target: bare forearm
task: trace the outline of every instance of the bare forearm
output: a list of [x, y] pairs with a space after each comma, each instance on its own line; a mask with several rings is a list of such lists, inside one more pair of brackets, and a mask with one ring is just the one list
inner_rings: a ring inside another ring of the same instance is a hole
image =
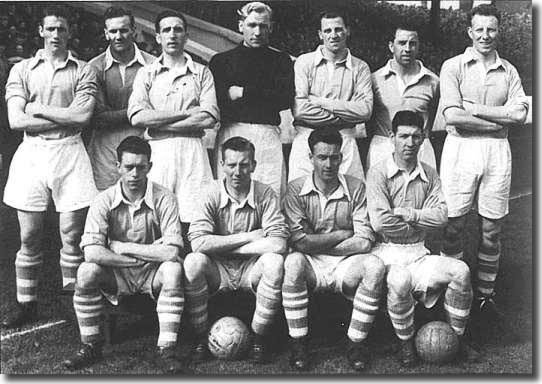
[[358, 237], [351, 237], [351, 238], [344, 240], [335, 246], [331, 248], [327, 251], [327, 254], [337, 256], [347, 256], [355, 254], [359, 254], [368, 253], [371, 248], [371, 243], [366, 239]]
[[222, 236], [220, 235], [208, 235], [202, 236], [192, 241], [192, 246], [194, 251], [208, 254], [227, 253], [250, 242], [250, 238], [249, 233], [245, 232]]
[[140, 260], [148, 262], [154, 262], [177, 261], [179, 256], [179, 250], [176, 246], [161, 244], [144, 244], [127, 242], [122, 244], [122, 250], [121, 254], [131, 256]]
[[55, 129], [61, 128], [59, 125], [49, 120], [33, 117], [26, 114], [19, 114], [16, 119], [10, 116], [9, 120], [10, 124], [10, 128], [15, 131], [25, 131], [29, 133], [37, 133], [49, 131]]
[[215, 123], [215, 119], [206, 113], [199, 113], [180, 121], [158, 127], [156, 130], [163, 131], [180, 133], [193, 134], [198, 134], [203, 135], [203, 130], [213, 128]]
[[175, 111], [168, 111], [156, 110], [146, 109], [148, 110], [143, 110], [137, 113], [132, 117], [131, 121], [134, 126], [142, 128], [159, 128], [162, 126], [186, 119], [191, 115], [187, 112]]
[[306, 236], [298, 241], [293, 245], [294, 248], [304, 253], [312, 253], [316, 252], [321, 253], [326, 253], [330, 249], [350, 237], [353, 233], [346, 233], [346, 231], [334, 231], [329, 233], [317, 234], [306, 234]]
[[231, 251], [231, 254], [235, 255], [251, 257], [251, 256], [260, 255], [267, 253], [273, 253], [284, 254], [286, 251], [286, 240], [282, 238], [274, 237], [266, 237], [248, 243]]
[[498, 124], [508, 125], [509, 124], [519, 124], [523, 123], [527, 114], [525, 107], [521, 105], [499, 106], [489, 106], [478, 104], [474, 104], [472, 112], [473, 116]]
[[473, 116], [470, 112], [457, 108], [450, 108], [444, 112], [444, 116], [447, 124], [452, 125], [458, 128], [470, 131], [477, 132], [487, 132], [498, 131], [502, 129], [502, 126], [498, 124]]
[[104, 247], [100, 246], [88, 246], [84, 248], [85, 262], [91, 262], [100, 265], [104, 266], [117, 267], [132, 267], [140, 265], [142, 262], [136, 258], [131, 256], [118, 254]]

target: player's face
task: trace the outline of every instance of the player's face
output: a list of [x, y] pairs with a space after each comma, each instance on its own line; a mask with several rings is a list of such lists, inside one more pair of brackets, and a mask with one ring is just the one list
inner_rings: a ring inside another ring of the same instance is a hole
[[184, 50], [184, 48], [188, 35], [186, 28], [182, 20], [178, 17], [166, 17], [160, 21], [160, 30], [156, 37], [156, 41], [162, 46], [162, 52], [171, 56], [178, 56], [182, 54]]
[[338, 53], [346, 49], [347, 38], [350, 34], [349, 29], [345, 25], [344, 20], [340, 17], [335, 18], [325, 18], [321, 19], [321, 28], [318, 33], [320, 38], [323, 43], [325, 49], [333, 53]]
[[482, 55], [487, 55], [491, 53], [496, 49], [499, 31], [498, 30], [499, 27], [497, 18], [494, 16], [479, 15], [477, 14], [472, 17], [471, 25], [468, 29], [468, 34], [472, 41], [474, 49]]
[[340, 146], [334, 144], [330, 144], [322, 142], [318, 142], [314, 147], [313, 151], [310, 155], [311, 160], [314, 168], [315, 176], [316, 177], [324, 182], [329, 182], [337, 179], [340, 165], [342, 161], [342, 155], [340, 151]]
[[121, 162], [117, 162], [117, 167], [119, 172], [122, 185], [124, 189], [134, 193], [144, 193], [146, 186], [147, 175], [153, 165], [145, 154], [136, 154], [128, 152], [123, 152]]
[[402, 161], [409, 162], [416, 159], [421, 145], [424, 139], [423, 130], [416, 126], [398, 125], [396, 133], [392, 137], [395, 149], [395, 155], [399, 157]]
[[224, 159], [220, 162], [225, 176], [227, 187], [240, 191], [246, 191], [250, 188], [251, 176], [252, 172], [254, 172], [256, 166], [256, 162], [252, 157], [249, 151], [244, 151], [242, 152], [226, 149], [224, 155]]
[[419, 44], [418, 35], [416, 31], [411, 31], [399, 29], [396, 32], [395, 36], [394, 41], [389, 43], [389, 48], [395, 60], [399, 65], [404, 66], [408, 66], [415, 62], [418, 54]]
[[111, 49], [115, 52], [122, 53], [129, 51], [133, 46], [135, 32], [133, 27], [130, 22], [130, 17], [126, 15], [120, 17], [110, 18], [105, 21], [105, 28], [104, 30], [106, 39], [110, 42]]
[[39, 33], [44, 42], [44, 48], [52, 52], [61, 52], [66, 51], [69, 37], [69, 28], [67, 20], [61, 17], [53, 16], [46, 16], [43, 20], [43, 25], [40, 25], [39, 29]]
[[269, 39], [272, 29], [272, 25], [269, 13], [265, 12], [262, 13], [252, 12], [243, 20], [239, 21], [239, 30], [243, 35], [245, 45], [251, 48], [266, 47], [269, 43]]

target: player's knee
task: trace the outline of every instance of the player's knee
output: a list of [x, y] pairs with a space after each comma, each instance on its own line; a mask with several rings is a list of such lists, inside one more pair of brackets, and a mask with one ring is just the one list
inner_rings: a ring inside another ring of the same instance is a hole
[[162, 263], [160, 267], [162, 273], [163, 283], [167, 285], [180, 285], [181, 283], [183, 272], [183, 267], [179, 262], [167, 261]]
[[470, 283], [470, 271], [468, 266], [465, 262], [458, 260], [453, 260], [457, 262], [455, 262], [451, 265], [450, 272], [451, 272], [453, 281], [461, 285], [465, 285]]
[[72, 254], [76, 254], [80, 253], [79, 244], [81, 240], [82, 228], [77, 225], [73, 224], [71, 225], [66, 225], [60, 228], [61, 234], [61, 238], [63, 245], [63, 250], [67, 253]]
[[377, 285], [381, 283], [385, 276], [386, 268], [384, 264], [381, 259], [375, 256], [371, 255], [366, 257], [363, 264], [364, 268], [364, 274], [363, 278], [365, 282], [365, 285]]
[[288, 254], [284, 262], [285, 279], [286, 276], [294, 278], [303, 275], [305, 270], [305, 266], [306, 260], [304, 254], [297, 252], [293, 252], [295, 253]]
[[82, 288], [88, 287], [89, 285], [93, 285], [100, 277], [103, 272], [103, 270], [101, 266], [97, 264], [89, 262], [83, 262], [79, 267], [77, 273], [77, 285]]
[[482, 235], [482, 245], [487, 248], [494, 249], [498, 249], [499, 245], [501, 229], [501, 224], [497, 221], [492, 221], [485, 219], [481, 223]]
[[192, 276], [196, 276], [204, 273], [208, 265], [208, 257], [202, 253], [195, 252], [187, 254], [185, 258], [183, 263], [185, 274]]
[[463, 230], [465, 221], [463, 217], [459, 218], [450, 218], [445, 228], [444, 233], [444, 237], [447, 241], [452, 242], [459, 241], [461, 234]]
[[21, 248], [24, 254], [34, 254], [38, 252], [40, 247], [40, 230], [37, 228], [25, 228], [21, 227], [20, 232], [21, 244]]
[[399, 296], [403, 296], [411, 291], [411, 278], [410, 273], [406, 269], [394, 266], [392, 266], [389, 271], [386, 280], [389, 291], [394, 294]]
[[273, 281], [278, 281], [282, 282], [282, 279], [284, 275], [284, 259], [282, 255], [274, 253], [267, 253], [261, 256], [263, 265], [263, 274], [269, 279]]

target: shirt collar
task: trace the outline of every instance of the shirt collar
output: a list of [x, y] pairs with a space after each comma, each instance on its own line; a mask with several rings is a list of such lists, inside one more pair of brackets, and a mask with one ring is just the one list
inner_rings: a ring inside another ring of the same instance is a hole
[[[400, 170], [393, 158], [393, 155], [387, 159], [387, 176], [389, 179], [393, 178], [396, 174], [400, 172]], [[415, 169], [414, 169], [410, 176], [413, 179], [419, 175], [421, 179], [425, 182], [429, 181], [425, 172], [421, 164], [418, 159]]]
[[[192, 74], [196, 72], [195, 67], [193, 60], [189, 54], [183, 51], [183, 55], [185, 59], [185, 64], [182, 68], [178, 70], [182, 75], [186, 74], [189, 70]], [[162, 53], [155, 61], [154, 64], [155, 65], [158, 72], [159, 72], [164, 69], [170, 69], [162, 63], [164, 58]]]
[[[29, 64], [30, 64], [30, 69], [34, 69], [38, 64], [40, 62], [45, 60], [45, 50], [43, 49], [39, 49], [31, 60]], [[57, 68], [63, 68], [67, 65], [68, 61], [72, 61], [73, 62], [77, 65], [79, 65], [79, 62], [75, 59], [70, 50], [68, 50], [68, 53], [66, 61], [60, 66]]]
[[[133, 203], [127, 200], [122, 193], [121, 180], [119, 180], [115, 185], [113, 201], [111, 205], [111, 209], [118, 207], [121, 203], [125, 203], [127, 205], [132, 205]], [[145, 193], [142, 199], [145, 203], [150, 209], [154, 210], [155, 208], [153, 200], [153, 183], [147, 178], [147, 184]]]
[[[314, 61], [314, 65], [318, 66], [322, 61], [327, 61], [322, 52], [323, 48], [325, 48], [321, 44], [316, 50], [315, 60]], [[353, 66], [352, 61], [352, 56], [350, 51], [347, 47], [347, 56], [342, 60], [335, 63], [338, 63], [336, 64], [345, 63], [346, 68], [352, 70]]]
[[[340, 199], [345, 195], [350, 202], [351, 198], [347, 185], [346, 180], [343, 174], [339, 173], [338, 175], [339, 183], [339, 188], [329, 197]], [[313, 178], [314, 173], [310, 174], [312, 175], [307, 176], [301, 189], [298, 195], [303, 196], [307, 195], [313, 192], [316, 193], [321, 193], [315, 186]]]
[[[469, 62], [478, 60], [478, 56], [475, 51], [473, 47], [467, 47], [462, 57], [463, 64], [469, 63]], [[495, 69], [501, 67], [505, 68], [504, 67], [504, 65], [497, 51], [495, 51], [496, 56], [495, 59], [495, 63], [488, 69]]]
[[[419, 81], [420, 79], [427, 75], [430, 75], [430, 71], [426, 68], [420, 60], [416, 60], [420, 67], [420, 71], [411, 83], [415, 83]], [[396, 71], [394, 70], [392, 66], [392, 62], [395, 62], [395, 59], [389, 59], [384, 68], [383, 74], [385, 78], [386, 77], [392, 74], [397, 75]]]
[[[220, 203], [219, 208], [225, 208], [229, 202], [238, 203], [229, 195], [225, 186], [225, 178], [220, 181]], [[253, 209], [255, 209], [254, 188], [254, 182], [252, 179], [250, 183], [250, 188], [246, 198], [240, 205], [243, 206], [247, 204]]]
[[[126, 67], [130, 67], [132, 65], [136, 62], [137, 62], [143, 66], [147, 64], [140, 50], [134, 42], [134, 56], [130, 62], [126, 64]], [[105, 58], [105, 68], [104, 70], [106, 71], [112, 66], [114, 62], [119, 63], [119, 61], [114, 58], [111, 52], [111, 46], [110, 46], [106, 49]]]

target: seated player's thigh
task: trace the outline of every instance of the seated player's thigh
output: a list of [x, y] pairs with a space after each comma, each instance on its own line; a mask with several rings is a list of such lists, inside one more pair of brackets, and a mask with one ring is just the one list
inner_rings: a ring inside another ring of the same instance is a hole
[[436, 290], [448, 285], [452, 281], [466, 278], [465, 273], [468, 278], [468, 266], [462, 261], [454, 258], [436, 255], [428, 255], [418, 262], [418, 266], [415, 268], [411, 268], [413, 286], [426, 285], [427, 289]]
[[209, 294], [215, 293], [219, 289], [221, 282], [221, 273], [218, 264], [212, 258], [205, 254], [198, 252], [192, 252], [185, 256], [183, 264], [185, 277], [188, 281], [192, 282], [203, 277], [207, 282]]
[[366, 281], [381, 280], [385, 270], [382, 261], [377, 257], [371, 254], [359, 254], [350, 256], [342, 260], [337, 267], [336, 271], [337, 279], [342, 282], [341, 291], [347, 297], [353, 297], [359, 285], [362, 280]]

